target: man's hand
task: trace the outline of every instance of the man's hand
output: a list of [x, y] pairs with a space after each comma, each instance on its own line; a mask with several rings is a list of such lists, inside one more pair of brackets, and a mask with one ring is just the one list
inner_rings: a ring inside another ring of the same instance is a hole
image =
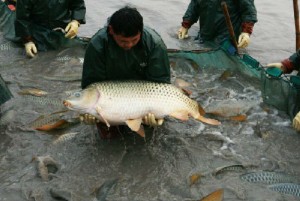
[[32, 42], [27, 42], [26, 44], [25, 42], [25, 47], [26, 55], [29, 57], [33, 58], [35, 55], [36, 53], [37, 55], [37, 49], [34, 43]]
[[79, 115], [79, 117], [80, 121], [88, 125], [92, 125], [98, 123], [99, 123], [99, 121], [95, 116], [88, 114], [83, 114]]
[[154, 127], [162, 125], [164, 121], [164, 119], [157, 119], [157, 121], [154, 115], [155, 114], [150, 113], [144, 117], [143, 122], [145, 124], [151, 126], [149, 127]]
[[183, 27], [181, 27], [178, 31], [178, 38], [180, 39], [184, 39], [188, 37], [188, 29]]
[[283, 66], [284, 67], [282, 63], [270, 63], [265, 66], [267, 67], [275, 67], [280, 69], [283, 70]]
[[238, 47], [240, 48], [244, 48], [248, 46], [250, 42], [250, 34], [245, 32], [242, 32], [239, 37], [238, 42]]
[[293, 122], [293, 126], [295, 129], [295, 130], [299, 132], [300, 130], [300, 113], [299, 111], [295, 117], [294, 116]]
[[67, 26], [65, 29], [66, 32], [65, 37], [71, 39], [75, 37], [77, 35], [79, 26], [80, 26], [80, 23], [76, 20], [72, 20]]

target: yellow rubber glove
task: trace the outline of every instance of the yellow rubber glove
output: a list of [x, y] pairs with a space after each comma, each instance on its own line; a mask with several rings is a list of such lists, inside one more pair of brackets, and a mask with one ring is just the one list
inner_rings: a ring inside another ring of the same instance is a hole
[[250, 34], [245, 32], [242, 32], [239, 37], [238, 42], [238, 47], [240, 48], [244, 48], [248, 46], [250, 42]]
[[100, 122], [95, 116], [88, 114], [80, 114], [79, 117], [80, 121], [88, 125], [92, 125]]
[[178, 37], [179, 39], [183, 39], [188, 38], [188, 29], [183, 27], [181, 27], [178, 31]]
[[65, 37], [68, 38], [72, 39], [73, 38], [77, 35], [79, 26], [80, 26], [80, 23], [76, 20], [72, 20], [67, 26], [65, 29], [66, 32]]
[[265, 66], [267, 67], [275, 67], [280, 69], [283, 70], [283, 66], [282, 63], [270, 63]]
[[300, 130], [300, 113], [299, 111], [295, 117], [294, 116], [293, 122], [293, 126], [295, 129], [295, 130], [299, 132]]
[[150, 113], [144, 117], [143, 123], [150, 126], [150, 127], [154, 127], [162, 125], [164, 121], [164, 119], [157, 119], [156, 121], [155, 115], [151, 113]]
[[33, 58], [35, 55], [36, 53], [37, 55], [37, 49], [34, 43], [32, 42], [27, 42], [26, 44], [25, 42], [25, 47], [26, 55], [29, 57]]

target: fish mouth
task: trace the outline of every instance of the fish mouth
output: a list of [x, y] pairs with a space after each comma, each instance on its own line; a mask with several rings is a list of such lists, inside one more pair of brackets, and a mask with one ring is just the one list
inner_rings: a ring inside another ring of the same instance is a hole
[[63, 105], [67, 107], [67, 108], [71, 108], [72, 105], [69, 101], [65, 100], [63, 101]]

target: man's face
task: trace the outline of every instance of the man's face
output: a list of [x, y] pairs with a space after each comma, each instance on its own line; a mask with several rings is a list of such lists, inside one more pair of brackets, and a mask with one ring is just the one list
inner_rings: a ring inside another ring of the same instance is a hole
[[139, 41], [141, 37], [141, 33], [140, 32], [136, 35], [131, 37], [125, 37], [121, 35], [115, 34], [112, 27], [110, 25], [109, 28], [109, 34], [111, 34], [115, 41], [119, 46], [125, 50], [129, 50], [136, 45]]

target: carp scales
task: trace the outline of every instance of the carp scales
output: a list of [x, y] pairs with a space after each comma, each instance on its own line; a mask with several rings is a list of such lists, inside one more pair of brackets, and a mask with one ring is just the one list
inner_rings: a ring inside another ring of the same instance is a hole
[[108, 126], [126, 124], [132, 130], [144, 137], [144, 131], [141, 125], [144, 116], [150, 113], [154, 114], [157, 119], [163, 118], [169, 116], [185, 121], [189, 119], [190, 116], [197, 120], [213, 125], [220, 125], [219, 121], [213, 119], [209, 119], [203, 116], [205, 113], [202, 107], [194, 100], [190, 98], [180, 89], [171, 84], [150, 82], [146, 81], [106, 81], [89, 85], [86, 89], [73, 93], [70, 97], [63, 101], [64, 105], [71, 110], [77, 111], [81, 113], [87, 113], [93, 115]]

